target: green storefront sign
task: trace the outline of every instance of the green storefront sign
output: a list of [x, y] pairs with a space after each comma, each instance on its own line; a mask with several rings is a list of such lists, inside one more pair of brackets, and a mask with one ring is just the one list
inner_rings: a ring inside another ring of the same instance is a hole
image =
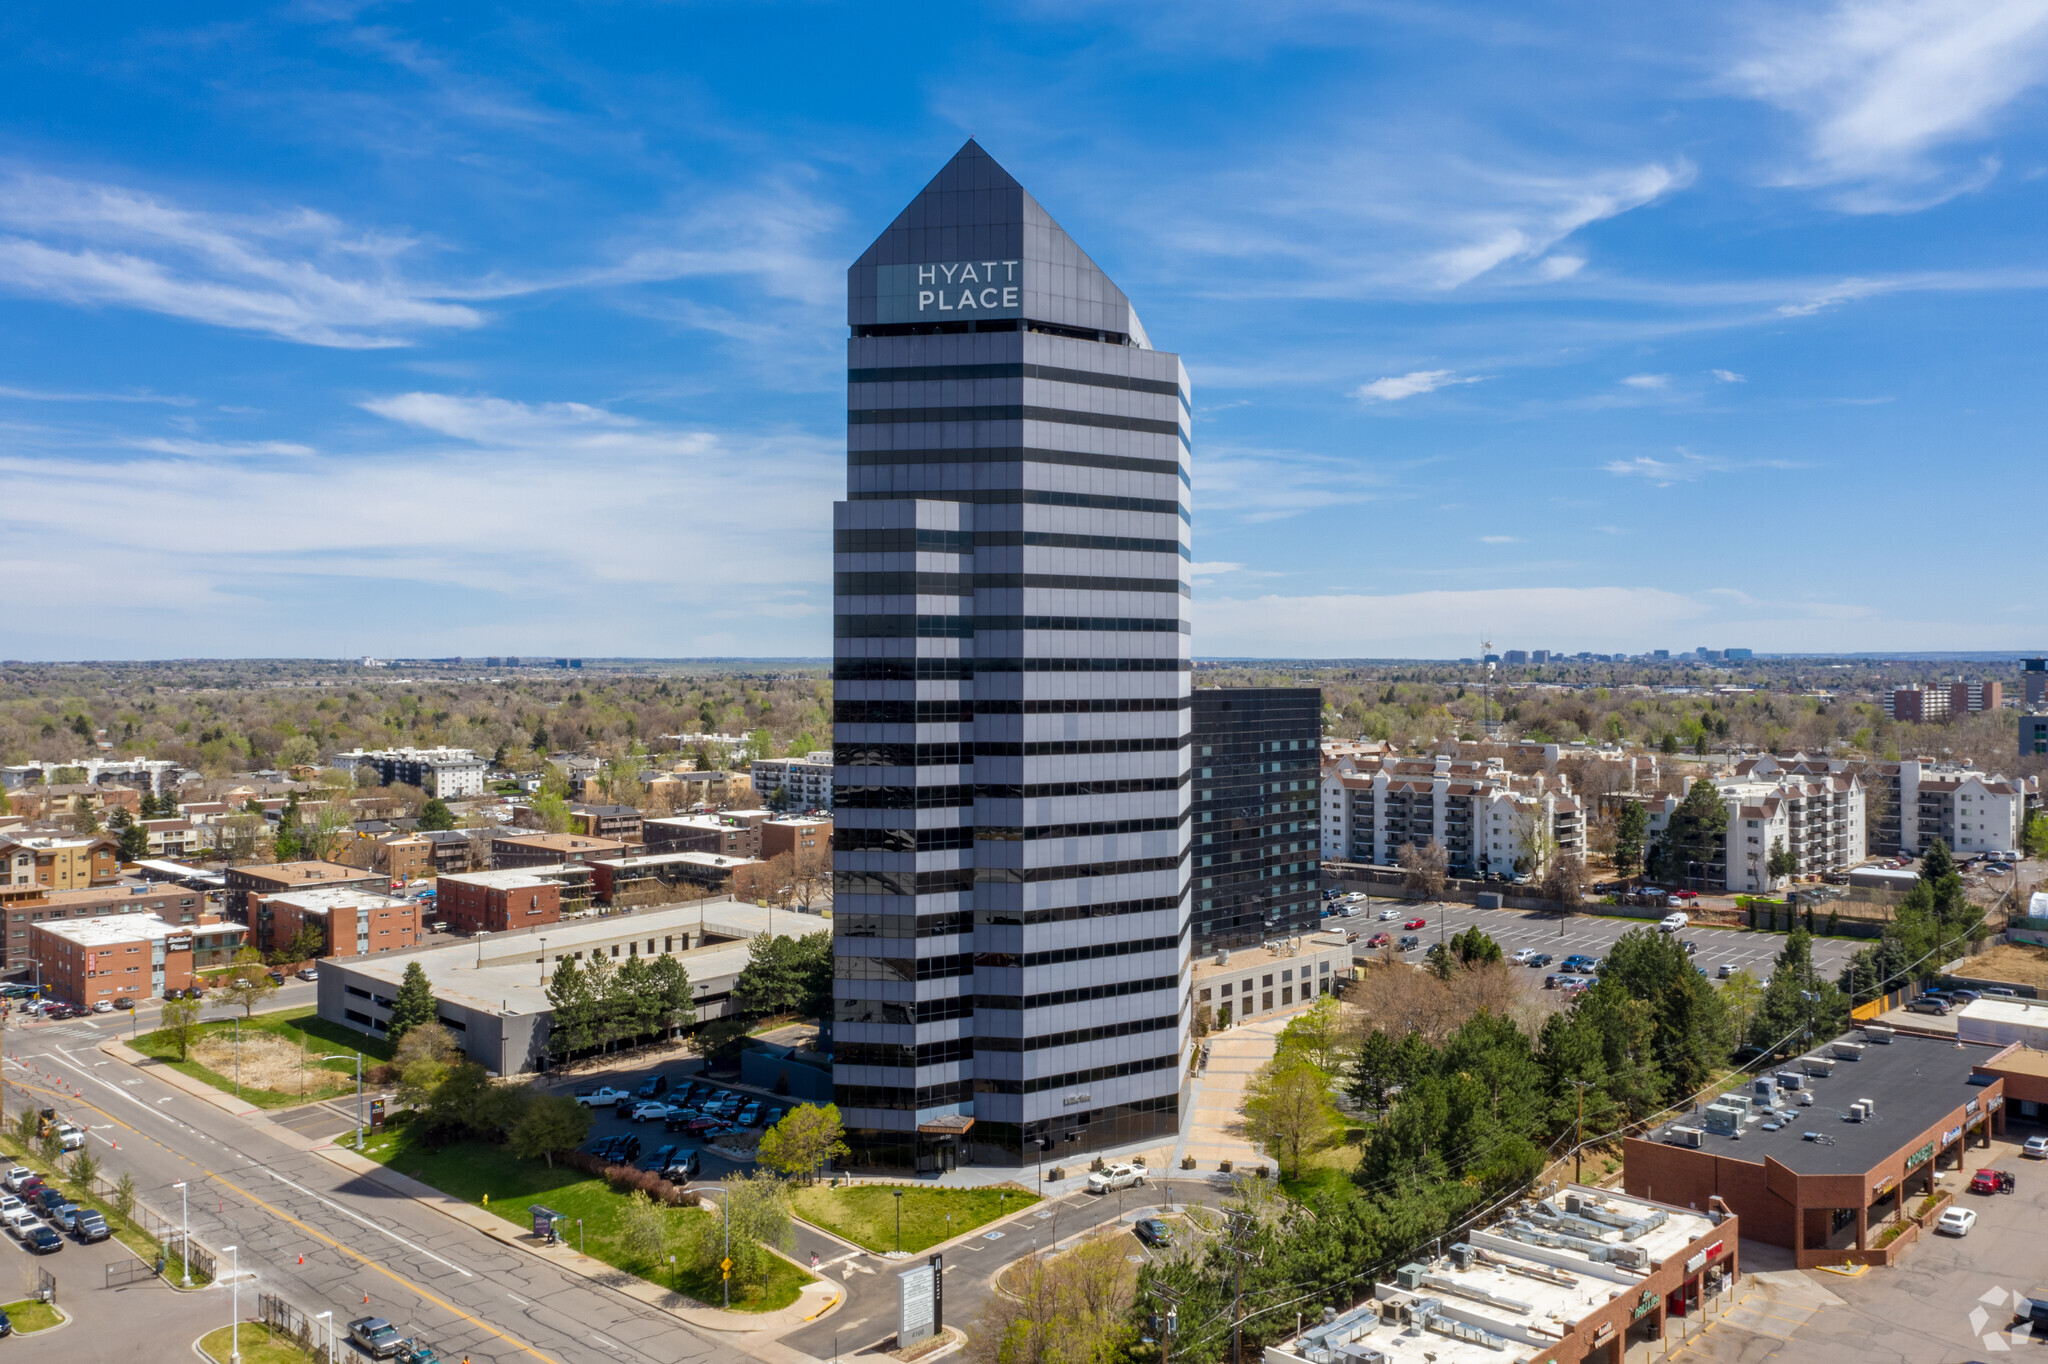
[[1653, 1291], [1645, 1290], [1641, 1295], [1639, 1302], [1631, 1312], [1631, 1323], [1640, 1319], [1654, 1308], [1658, 1297]]
[[1905, 1168], [1909, 1171], [1930, 1158], [1936, 1149], [1936, 1143], [1930, 1141], [1910, 1155], [1905, 1162]]

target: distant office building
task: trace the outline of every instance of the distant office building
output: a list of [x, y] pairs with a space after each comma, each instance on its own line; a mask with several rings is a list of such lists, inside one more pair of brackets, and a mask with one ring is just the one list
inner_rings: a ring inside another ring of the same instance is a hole
[[1902, 723], [1931, 723], [1947, 719], [1949, 714], [1950, 692], [1945, 688], [1931, 688], [1916, 684], [1887, 691], [1883, 698], [1884, 709], [1887, 716]]
[[1552, 661], [1552, 654], [1550, 650], [1544, 649], [1530, 650], [1529, 661], [1536, 664], [1542, 664]]
[[1951, 716], [2002, 709], [2003, 704], [2002, 683], [1995, 681], [1965, 681], [1959, 680], [1949, 685], [1949, 712]]
[[1729, 661], [1744, 661], [1754, 659], [1753, 650], [1749, 648], [1730, 648], [1723, 651], [1724, 657]]
[[2036, 710], [2048, 704], [2048, 657], [2031, 657], [2023, 660], [2024, 704], [2029, 711]]
[[1667, 660], [1671, 657], [1668, 649], [1657, 649], [1652, 651], [1651, 657], [1657, 660]]
[[356, 750], [335, 755], [333, 766], [359, 772], [367, 770], [376, 774], [381, 785], [410, 785], [444, 799], [484, 794], [487, 762], [470, 750], [444, 747], [429, 749], [404, 748], [372, 751]]
[[2048, 715], [2029, 714], [2021, 717], [2019, 723], [2019, 740], [2018, 751], [2020, 756], [2048, 754]]
[[1530, 662], [1530, 655], [1528, 650], [1512, 649], [1504, 652], [1502, 659], [1505, 664], [1526, 664]]
[[1196, 953], [1314, 930], [1319, 920], [1317, 795], [1320, 761], [1321, 690], [1315, 687], [1197, 688], [1192, 694], [1192, 928]]

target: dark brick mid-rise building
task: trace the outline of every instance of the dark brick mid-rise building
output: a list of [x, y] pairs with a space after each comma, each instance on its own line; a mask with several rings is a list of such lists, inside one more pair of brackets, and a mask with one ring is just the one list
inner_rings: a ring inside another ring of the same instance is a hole
[[1237, 946], [1313, 930], [1319, 922], [1319, 816], [1321, 691], [1314, 687], [1197, 688], [1192, 694], [1192, 926], [1197, 953], [1216, 946]]

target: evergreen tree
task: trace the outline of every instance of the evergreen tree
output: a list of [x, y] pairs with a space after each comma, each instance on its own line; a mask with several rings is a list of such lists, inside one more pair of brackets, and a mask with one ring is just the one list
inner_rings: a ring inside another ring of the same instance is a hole
[[1763, 1049], [1784, 1046], [1809, 1046], [1836, 1036], [1846, 1024], [1850, 1005], [1835, 984], [1815, 976], [1811, 951], [1811, 935], [1796, 923], [1776, 961], [1751, 1027], [1751, 1043]]
[[691, 983], [685, 966], [674, 957], [665, 954], [654, 959], [649, 969], [651, 980], [659, 1004], [658, 1017], [664, 1037], [672, 1037], [676, 1031], [693, 1026], [696, 1021]]
[[429, 979], [418, 961], [409, 962], [392, 1005], [387, 1037], [394, 1045], [402, 1040], [406, 1032], [413, 1028], [437, 1020], [437, 1005]]
[[551, 1026], [548, 1042], [549, 1054], [561, 1062], [595, 1045], [596, 1002], [590, 991], [586, 974], [573, 957], [565, 955], [558, 963], [545, 991], [551, 1008]]
[[1641, 801], [1629, 800], [1623, 803], [1616, 816], [1613, 862], [1617, 872], [1628, 877], [1641, 869], [1645, 848], [1648, 820], [1647, 808]]
[[440, 796], [433, 796], [425, 802], [418, 820], [418, 829], [425, 831], [440, 831], [451, 830], [457, 827], [457, 820], [445, 801]]
[[1703, 778], [1696, 780], [1684, 800], [1672, 814], [1662, 837], [1658, 839], [1651, 852], [1651, 871], [1658, 879], [1678, 883], [1703, 872], [1706, 865], [1720, 861], [1727, 820], [1726, 805], [1710, 781]]

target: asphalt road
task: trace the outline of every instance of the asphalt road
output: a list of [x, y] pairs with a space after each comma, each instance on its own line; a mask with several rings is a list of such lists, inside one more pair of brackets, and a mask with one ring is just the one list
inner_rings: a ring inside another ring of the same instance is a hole
[[[1389, 912], [1377, 901], [1369, 913], [1362, 909], [1352, 917], [1334, 916], [1323, 921], [1323, 928], [1343, 927], [1361, 932], [1360, 945], [1376, 932], [1391, 931], [1396, 940], [1412, 932], [1423, 941], [1405, 957], [1416, 962], [1436, 942], [1476, 925], [1510, 954], [1526, 947], [1554, 955], [1555, 961], [1548, 967], [1527, 972], [1529, 983], [1540, 990], [1544, 976], [1559, 970], [1563, 959], [1574, 952], [1601, 958], [1624, 933], [1639, 928], [1655, 928], [1656, 921], [1589, 915], [1560, 916], [1539, 911], [1485, 910], [1458, 903], [1404, 904]], [[1694, 926], [1677, 935], [1698, 945], [1693, 962], [1716, 978], [1723, 963], [1747, 970], [1761, 982], [1767, 979], [1786, 934]], [[1855, 951], [1869, 944], [1863, 940], [1817, 937], [1812, 941], [1816, 970], [1830, 978], [1838, 974]], [[1403, 930], [1400, 922], [1417, 917], [1428, 920], [1423, 929]], [[1380, 915], [1390, 912], [1398, 917], [1382, 923]]]
[[[41, 1086], [25, 1065], [62, 1075], [84, 1092], [84, 1099], [33, 1095], [87, 1127], [111, 1177], [131, 1173], [145, 1202], [173, 1218], [180, 1216], [179, 1180], [190, 1183], [192, 1233], [208, 1246], [239, 1246], [245, 1303], [252, 1289], [276, 1292], [310, 1314], [331, 1310], [339, 1322], [364, 1314], [383, 1315], [456, 1361], [467, 1353], [476, 1364], [593, 1364], [678, 1364], [734, 1357], [733, 1345], [699, 1335], [670, 1316], [605, 1290], [268, 1134], [267, 1124], [240, 1119], [96, 1051], [104, 1032], [75, 1023], [10, 1034], [7, 1070], [9, 1110], [23, 1102], [22, 1084]], [[62, 1332], [65, 1359], [102, 1357], [85, 1349], [92, 1334], [73, 1329]], [[150, 1351], [104, 1355], [123, 1362], [184, 1354], [185, 1340]], [[72, 1297], [109, 1290], [66, 1284]], [[219, 1320], [226, 1322], [228, 1304], [215, 1300]]]

